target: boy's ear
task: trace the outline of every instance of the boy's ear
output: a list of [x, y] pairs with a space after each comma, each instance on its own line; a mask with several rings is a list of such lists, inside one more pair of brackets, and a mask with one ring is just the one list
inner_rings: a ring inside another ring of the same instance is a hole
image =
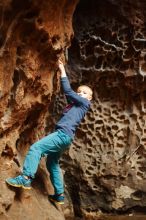
[[92, 100], [92, 96], [90, 94], [88, 100], [91, 101]]

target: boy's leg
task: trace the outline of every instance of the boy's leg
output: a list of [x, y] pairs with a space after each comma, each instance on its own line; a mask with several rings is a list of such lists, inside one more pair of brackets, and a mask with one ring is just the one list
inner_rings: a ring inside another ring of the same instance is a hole
[[36, 172], [41, 158], [44, 155], [49, 155], [53, 153], [59, 153], [63, 151], [71, 142], [71, 138], [66, 135], [63, 132], [57, 131], [53, 133], [52, 133], [47, 136], [43, 138], [39, 141], [35, 143], [31, 146], [29, 151], [27, 155], [26, 156], [23, 167], [23, 174], [32, 178], [34, 178]]
[[[36, 172], [42, 155], [47, 154], [58, 152], [62, 150], [62, 146], [68, 145], [67, 144], [67, 140], [69, 145], [70, 138], [65, 139], [65, 134], [62, 134], [62, 132], [58, 131], [55, 132], [43, 138], [39, 141], [35, 143], [31, 146], [29, 151], [25, 159], [23, 169], [23, 174], [24, 176], [21, 176], [17, 178], [9, 178], [5, 181], [10, 185], [14, 185], [13, 186], [26, 188], [25, 185], [26, 181], [24, 177], [26, 176], [27, 177], [34, 178]], [[31, 185], [31, 181], [29, 178], [29, 185]], [[30, 186], [29, 187], [30, 189]]]
[[47, 157], [46, 165], [48, 170], [50, 174], [50, 179], [54, 188], [54, 190], [55, 194], [53, 195], [49, 195], [48, 197], [50, 201], [56, 202], [60, 204], [64, 204], [64, 184], [63, 177], [61, 169], [59, 165], [59, 161], [60, 155], [59, 153], [52, 153], [54, 154], [50, 154], [52, 155]]
[[60, 153], [54, 153], [50, 155], [47, 158], [46, 165], [48, 170], [50, 174], [50, 179], [54, 188], [55, 194], [60, 194], [64, 193], [64, 187], [63, 178], [62, 171], [61, 171], [59, 163]]
[[49, 200], [55, 201], [56, 202], [60, 204], [64, 204], [64, 184], [62, 172], [59, 165], [59, 160], [61, 155], [71, 143], [72, 139], [68, 136], [61, 132], [60, 133], [60, 138], [63, 140], [61, 150], [58, 152], [53, 153], [48, 155], [47, 158], [46, 165], [48, 170], [50, 174], [50, 179], [54, 188], [54, 195], [49, 195]]

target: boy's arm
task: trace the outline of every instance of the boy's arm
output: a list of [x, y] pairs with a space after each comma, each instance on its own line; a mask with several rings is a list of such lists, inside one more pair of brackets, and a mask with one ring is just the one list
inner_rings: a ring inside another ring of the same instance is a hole
[[77, 93], [73, 91], [71, 87], [67, 76], [66, 73], [63, 63], [60, 60], [59, 63], [59, 67], [61, 74], [61, 81], [64, 92], [67, 98], [68, 99], [72, 101], [77, 104], [88, 105], [90, 102], [84, 98], [83, 98], [77, 94]]
[[[59, 59], [59, 67], [61, 75], [60, 74], [61, 78], [61, 83], [63, 84], [62, 80], [63, 81], [64, 81], [63, 78], [66, 77], [67, 77], [65, 69], [63, 64]], [[72, 100], [66, 95], [67, 102], [70, 104], [71, 102], [72, 104]], [[65, 90], [63, 85], [62, 86], [65, 94]], [[69, 86], [70, 88], [70, 83]], [[65, 81], [66, 81], [66, 80], [65, 79]]]

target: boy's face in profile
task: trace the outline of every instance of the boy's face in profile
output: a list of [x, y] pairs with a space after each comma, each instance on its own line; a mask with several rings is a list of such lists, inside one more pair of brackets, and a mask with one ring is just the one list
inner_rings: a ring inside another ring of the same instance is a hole
[[82, 85], [84, 86], [79, 86], [77, 90], [77, 94], [84, 98], [88, 99], [90, 101], [92, 98], [92, 93], [93, 93], [90, 87], [86, 86]]

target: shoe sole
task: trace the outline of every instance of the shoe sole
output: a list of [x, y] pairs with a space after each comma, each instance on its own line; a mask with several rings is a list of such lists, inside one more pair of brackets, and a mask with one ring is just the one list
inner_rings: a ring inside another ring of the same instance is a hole
[[7, 184], [14, 187], [19, 188], [27, 189], [30, 190], [32, 188], [30, 187], [26, 187], [23, 185], [18, 185], [10, 183], [6, 181]]
[[64, 201], [59, 201], [61, 202], [51, 199], [53, 198], [49, 198], [50, 201], [53, 202], [57, 203], [58, 204], [63, 205], [64, 203]]

